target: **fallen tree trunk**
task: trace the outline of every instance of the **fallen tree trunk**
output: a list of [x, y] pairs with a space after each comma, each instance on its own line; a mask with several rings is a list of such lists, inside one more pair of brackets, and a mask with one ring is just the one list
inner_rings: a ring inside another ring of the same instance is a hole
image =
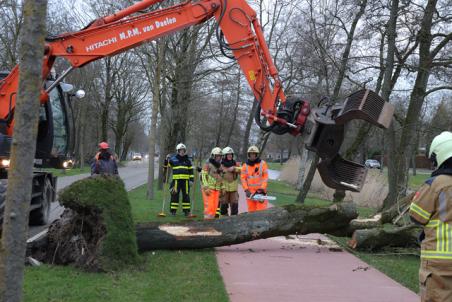
[[352, 219], [357, 217], [356, 207], [351, 203], [343, 203], [325, 207], [311, 207], [300, 205], [293, 205], [271, 208], [264, 211], [243, 214], [236, 216], [213, 220], [174, 224], [164, 224], [150, 223], [138, 225], [136, 229], [138, 247], [140, 251], [146, 251], [160, 249], [196, 249], [231, 245], [259, 239], [293, 234], [326, 233], [334, 234], [341, 229], [346, 229]]
[[[351, 220], [357, 217], [356, 207], [351, 203], [340, 203], [325, 207], [312, 207], [301, 205], [290, 205], [282, 207], [276, 207], [263, 211], [241, 214], [237, 216], [227, 217], [214, 220], [196, 221], [174, 224], [163, 224], [151, 223], [141, 224], [136, 227], [136, 234], [138, 250], [142, 252], [159, 249], [198, 249], [237, 244], [254, 240], [293, 234], [326, 233], [333, 234], [348, 227]], [[42, 254], [53, 254], [53, 250], [48, 250], [49, 236], [45, 235], [27, 245], [27, 254], [37, 259], [43, 259]], [[64, 223], [71, 225], [68, 220]]]
[[377, 228], [356, 230], [353, 234], [352, 238], [348, 242], [348, 246], [357, 250], [376, 250], [385, 247], [415, 247], [419, 246], [418, 239], [420, 233], [422, 229], [421, 227], [414, 225], [410, 225], [403, 227], [381, 227]]

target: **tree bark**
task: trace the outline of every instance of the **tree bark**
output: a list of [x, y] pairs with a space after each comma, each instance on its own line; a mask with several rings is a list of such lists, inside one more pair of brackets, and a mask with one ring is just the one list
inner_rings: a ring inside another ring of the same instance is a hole
[[344, 203], [322, 208], [290, 205], [283, 207], [276, 207], [263, 211], [242, 214], [215, 220], [210, 220], [177, 224], [142, 224], [137, 226], [137, 239], [139, 250], [144, 251], [159, 249], [190, 249], [205, 248], [237, 244], [254, 240], [293, 234], [324, 233], [333, 233], [339, 229], [347, 227], [350, 221], [357, 216], [356, 207], [351, 203]]
[[421, 227], [414, 225], [408, 225], [410, 226], [397, 227], [390, 229], [381, 228], [367, 229], [363, 229], [355, 231], [351, 240], [349, 240], [348, 244], [352, 249], [361, 250], [376, 250], [385, 247], [415, 247], [419, 246], [418, 237], [422, 229]]
[[154, 178], [155, 164], [154, 157], [156, 149], [156, 141], [157, 123], [158, 113], [160, 101], [161, 91], [160, 93], [161, 76], [163, 65], [164, 54], [165, 44], [163, 40], [159, 40], [158, 43], [158, 48], [157, 59], [154, 77], [153, 90], [153, 94], [151, 120], [151, 127], [149, 137], [149, 164], [148, 171], [147, 194], [147, 198], [151, 201], [154, 197]]
[[33, 164], [36, 147], [37, 130], [40, 104], [39, 99], [42, 82], [42, 65], [44, 49], [44, 41], [46, 30], [46, 16], [47, 0], [25, 0], [23, 4], [24, 23], [21, 40], [20, 55], [21, 62], [19, 67], [20, 79], [15, 109], [15, 115], [14, 135], [11, 150], [11, 169], [9, 170], [8, 185], [4, 211], [0, 255], [0, 300], [5, 301], [21, 301], [24, 270], [24, 259], [26, 248], [26, 239], [28, 227], [28, 215], [30, 206], [33, 172]]
[[302, 190], [300, 190], [298, 196], [297, 194], [296, 202], [300, 203], [304, 203], [304, 201], [308, 193], [313, 179], [317, 168], [317, 164], [318, 164], [320, 159], [318, 155], [316, 154], [315, 154], [311, 162], [308, 173], [305, 178], [303, 185]]

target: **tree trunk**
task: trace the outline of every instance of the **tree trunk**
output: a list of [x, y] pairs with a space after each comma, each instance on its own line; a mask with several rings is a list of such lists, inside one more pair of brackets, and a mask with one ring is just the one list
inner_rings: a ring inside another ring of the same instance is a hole
[[[149, 223], [137, 225], [136, 232], [138, 248], [140, 252], [159, 249], [192, 249], [209, 248], [243, 243], [249, 241], [293, 234], [300, 234], [319, 233], [334, 234], [343, 229], [347, 229], [351, 220], [357, 217], [356, 207], [351, 203], [333, 204], [328, 207], [313, 207], [289, 205], [282, 207], [275, 207], [262, 211], [247, 213], [215, 220], [194, 221], [174, 224], [166, 224]], [[37, 240], [28, 244], [28, 251], [33, 255], [47, 249], [48, 239], [46, 235]]]
[[21, 301], [24, 270], [24, 260], [26, 248], [26, 239], [28, 227], [28, 215], [31, 197], [33, 170], [33, 164], [36, 147], [37, 130], [40, 104], [39, 99], [42, 82], [42, 65], [44, 49], [44, 41], [46, 30], [46, 16], [47, 0], [25, 0], [23, 4], [24, 23], [22, 32], [20, 54], [21, 62], [19, 68], [20, 79], [14, 117], [15, 117], [14, 134], [11, 150], [11, 167], [9, 171], [8, 184], [4, 211], [0, 255], [0, 300], [5, 301]]
[[249, 141], [250, 134], [255, 112], [257, 109], [257, 105], [258, 105], [257, 101], [253, 101], [252, 107], [250, 111], [245, 129], [245, 131], [242, 143], [241, 151], [240, 156], [241, 154], [241, 159], [242, 161], [246, 161], [247, 157], [247, 152]]
[[149, 164], [148, 171], [147, 194], [147, 198], [151, 201], [154, 197], [154, 178], [155, 164], [154, 157], [156, 149], [156, 142], [157, 122], [161, 91], [160, 92], [161, 76], [163, 65], [164, 54], [165, 44], [163, 40], [159, 40], [158, 43], [158, 50], [157, 59], [154, 78], [153, 89], [153, 94], [151, 120], [151, 127], [149, 137]]
[[159, 249], [191, 249], [215, 247], [236, 244], [259, 239], [294, 234], [323, 233], [333, 233], [342, 228], [346, 228], [351, 220], [357, 216], [355, 206], [351, 203], [343, 203], [324, 208], [288, 205], [284, 207], [276, 207], [263, 211], [242, 214], [215, 220], [210, 220], [177, 224], [166, 224], [162, 225], [150, 223], [137, 225], [137, 239], [139, 250], [143, 251]]
[[296, 201], [296, 202], [300, 203], [304, 203], [304, 201], [308, 193], [313, 179], [317, 168], [317, 164], [318, 164], [320, 159], [318, 155], [316, 154], [315, 153], [312, 160], [310, 165], [308, 174], [306, 176], [305, 180], [304, 180], [302, 189], [297, 196]]
[[418, 240], [419, 234], [423, 228], [415, 225], [408, 225], [410, 226], [397, 227], [390, 229], [385, 228], [363, 229], [355, 231], [350, 241], [349, 239], [348, 245], [352, 248], [358, 250], [376, 250], [385, 247], [415, 247], [419, 246]]
[[297, 182], [297, 190], [301, 190], [302, 189], [306, 171], [306, 167], [308, 163], [308, 157], [309, 151], [305, 148], [303, 146], [303, 150], [301, 154], [299, 166]]

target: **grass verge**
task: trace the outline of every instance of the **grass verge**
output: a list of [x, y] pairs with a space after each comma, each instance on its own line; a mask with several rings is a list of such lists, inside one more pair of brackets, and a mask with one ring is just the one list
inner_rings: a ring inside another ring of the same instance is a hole
[[268, 168], [272, 170], [278, 170], [278, 171], [282, 170], [283, 166], [285, 165], [278, 162], [267, 162]]
[[90, 167], [88, 166], [83, 167], [85, 168], [80, 168], [66, 169], [68, 170], [62, 169], [43, 169], [39, 171], [44, 171], [52, 173], [55, 176], [61, 177], [68, 176], [72, 176], [81, 174], [90, 173], [91, 171]]
[[[27, 267], [25, 276], [24, 301], [69, 301], [73, 302], [78, 301], [88, 302], [93, 301], [121, 302], [130, 301], [229, 301], [218, 267], [213, 249], [196, 251], [162, 251], [148, 252], [141, 255], [143, 264], [138, 268], [107, 274], [85, 273], [71, 267], [54, 267], [47, 265], [33, 268]], [[172, 222], [187, 219], [182, 216], [180, 211], [177, 217], [156, 218], [161, 209], [162, 191], [157, 190], [154, 200], [148, 200], [144, 197], [146, 190], [144, 186], [129, 192], [134, 222], [156, 221], [165, 222]], [[199, 190], [196, 197], [195, 212], [199, 220], [202, 216], [202, 203]]]

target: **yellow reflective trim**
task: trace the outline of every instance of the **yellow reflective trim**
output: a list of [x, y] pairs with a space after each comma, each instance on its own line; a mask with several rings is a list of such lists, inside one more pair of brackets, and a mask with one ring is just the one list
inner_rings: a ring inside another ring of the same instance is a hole
[[418, 211], [418, 209], [414, 208], [410, 208], [410, 212], [411, 211], [415, 213], [421, 217], [427, 220], [431, 217], [429, 216], [427, 216], [422, 213], [423, 212]]
[[429, 219], [431, 215], [432, 214], [421, 208], [421, 207], [414, 203], [411, 203], [410, 208], [410, 210], [413, 210], [418, 213], [418, 212], [422, 213], [421, 217], [426, 217], [424, 216], [428, 217], [425, 219]]
[[440, 251], [440, 229], [441, 225], [440, 223], [436, 230], [436, 236], [437, 242], [436, 251]]
[[439, 222], [438, 220], [431, 220], [427, 223], [426, 227], [437, 227]]
[[188, 167], [190, 166], [175, 166], [171, 168], [174, 170], [177, 169], [193, 169], [193, 166]]
[[444, 245], [443, 249], [444, 251], [448, 251], [449, 236], [448, 235], [449, 228], [448, 224], [444, 224], [444, 232], [443, 230], [444, 237], [443, 235], [444, 241]]
[[173, 175], [172, 179], [175, 180], [189, 180], [190, 176], [191, 175], [187, 175], [181, 174], [183, 175]]

